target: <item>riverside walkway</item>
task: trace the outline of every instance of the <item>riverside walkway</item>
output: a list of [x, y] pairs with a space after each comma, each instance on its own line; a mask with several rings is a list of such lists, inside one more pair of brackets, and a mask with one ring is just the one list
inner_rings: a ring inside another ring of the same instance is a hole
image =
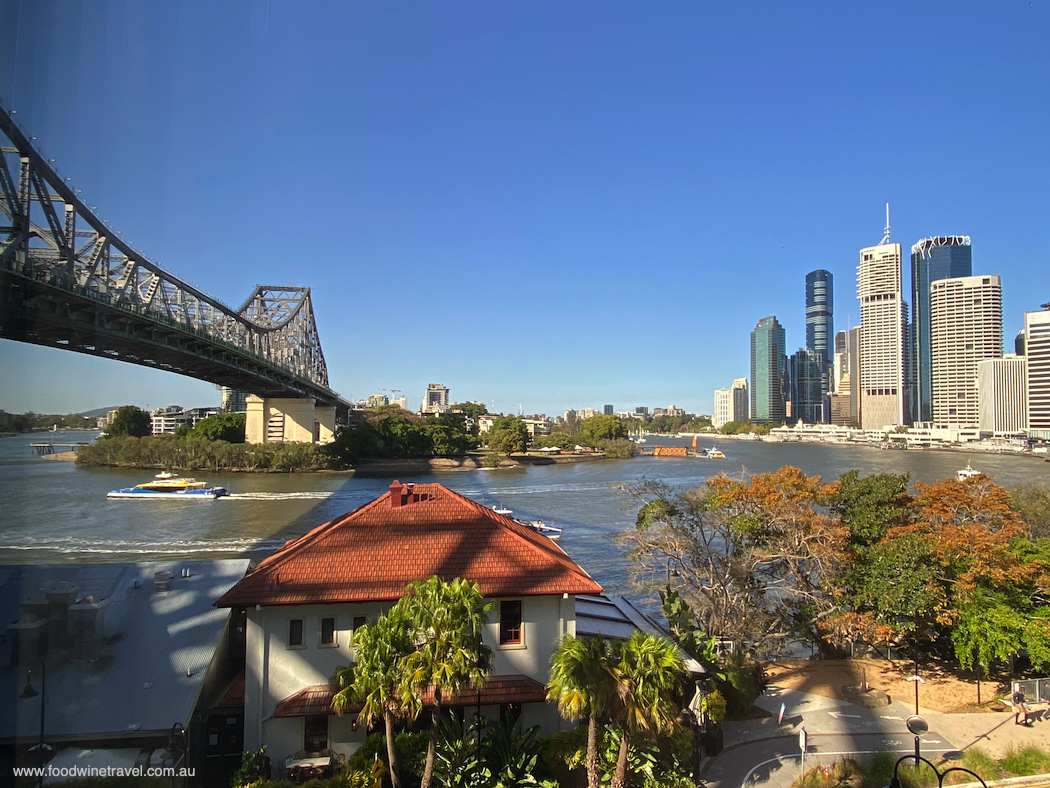
[[[788, 788], [799, 775], [801, 764], [799, 733], [804, 727], [808, 736], [805, 764], [807, 771], [818, 765], [830, 766], [846, 757], [864, 758], [879, 752], [895, 753], [899, 757], [914, 751], [914, 738], [904, 725], [915, 706], [898, 701], [877, 709], [869, 709], [841, 700], [770, 685], [755, 705], [771, 713], [771, 717], [724, 723], [724, 750], [702, 766], [701, 777], [713, 788], [747, 788], [753, 786]], [[936, 762], [942, 755], [954, 761], [968, 749], [979, 748], [994, 758], [1000, 758], [1012, 747], [1019, 748], [1029, 744], [1045, 746], [1050, 736], [1050, 718], [1044, 719], [1044, 707], [1040, 704], [1031, 727], [1015, 725], [1013, 712], [945, 714], [919, 707], [931, 730], [921, 738], [921, 754]], [[1050, 784], [1050, 775], [1001, 781], [1009, 785], [1041, 786]], [[785, 709], [783, 723], [778, 726], [777, 719], [782, 703]]]

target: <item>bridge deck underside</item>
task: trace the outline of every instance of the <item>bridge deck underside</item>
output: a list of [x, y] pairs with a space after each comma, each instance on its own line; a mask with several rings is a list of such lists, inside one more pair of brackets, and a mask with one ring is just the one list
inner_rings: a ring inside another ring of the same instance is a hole
[[319, 404], [336, 405], [338, 398], [334, 393], [311, 385], [249, 354], [217, 344], [213, 339], [198, 335], [189, 327], [167, 326], [90, 298], [8, 271], [0, 271], [0, 337], [113, 359], [186, 375], [264, 397], [313, 396]]

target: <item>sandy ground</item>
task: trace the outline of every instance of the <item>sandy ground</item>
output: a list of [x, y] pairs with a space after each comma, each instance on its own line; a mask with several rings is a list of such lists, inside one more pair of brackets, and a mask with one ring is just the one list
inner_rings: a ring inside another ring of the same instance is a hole
[[[914, 664], [909, 662], [893, 662], [878, 660], [824, 660], [768, 663], [765, 667], [766, 673], [772, 683], [785, 688], [846, 700], [841, 688], [848, 686], [859, 686], [865, 678], [869, 686], [886, 691], [892, 699], [908, 703], [914, 703], [914, 683], [908, 682], [907, 677], [914, 674]], [[961, 677], [942, 670], [936, 665], [925, 666], [920, 664], [920, 674], [926, 683], [919, 686], [919, 707], [946, 713], [971, 712], [990, 710], [989, 704], [1006, 696], [1008, 687], [994, 679], [985, 679], [980, 682], [980, 705], [978, 705], [978, 686], [975, 676], [966, 673]]]

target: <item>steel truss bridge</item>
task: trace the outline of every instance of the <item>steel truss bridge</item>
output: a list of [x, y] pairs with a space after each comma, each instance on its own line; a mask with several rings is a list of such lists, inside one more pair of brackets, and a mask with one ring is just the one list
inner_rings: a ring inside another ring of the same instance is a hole
[[4, 106], [0, 108], [0, 263], [0, 337], [110, 358], [182, 374], [267, 398], [312, 397], [321, 405], [346, 408], [348, 404], [329, 388], [328, 375], [307, 287], [259, 286], [237, 311], [165, 270], [110, 230], [17, 126]]

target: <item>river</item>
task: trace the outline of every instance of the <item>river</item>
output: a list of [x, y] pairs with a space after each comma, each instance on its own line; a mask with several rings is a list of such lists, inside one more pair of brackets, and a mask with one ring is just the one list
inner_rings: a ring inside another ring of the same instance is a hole
[[[34, 456], [29, 443], [89, 441], [94, 433], [71, 431], [0, 438], [0, 564], [123, 561], [245, 556], [259, 560], [287, 541], [386, 492], [391, 477], [370, 478], [333, 473], [287, 474], [197, 474], [198, 478], [229, 488], [231, 496], [207, 502], [108, 500], [105, 492], [149, 480], [150, 472], [118, 469], [79, 468], [72, 463]], [[717, 445], [728, 457], [721, 461], [686, 458], [646, 458], [488, 470], [440, 472], [422, 476], [404, 474], [400, 481], [440, 483], [485, 505], [509, 507], [521, 519], [540, 519], [565, 529], [559, 545], [611, 593], [626, 592], [628, 565], [614, 541], [615, 534], [633, 523], [636, 510], [615, 487], [649, 478], [683, 486], [696, 486], [713, 473], [762, 473], [790, 464], [830, 481], [852, 468], [866, 474], [886, 472], [910, 473], [912, 479], [928, 483], [950, 477], [968, 461], [1007, 487], [1033, 482], [1050, 488], [1050, 464], [1033, 458], [925, 451], [885, 451], [861, 446], [725, 441], [700, 438], [699, 446]], [[649, 437], [648, 445], [685, 445], [687, 439]]]

